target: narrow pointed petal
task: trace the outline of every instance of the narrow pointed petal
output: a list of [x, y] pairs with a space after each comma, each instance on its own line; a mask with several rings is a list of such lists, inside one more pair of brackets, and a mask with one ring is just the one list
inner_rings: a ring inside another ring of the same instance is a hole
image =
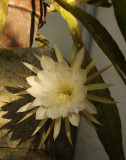
[[112, 100], [105, 98], [94, 95], [92, 95], [88, 94], [86, 97], [87, 99], [100, 102], [105, 103], [111, 104], [115, 104], [116, 102]]
[[37, 55], [39, 54], [34, 53], [34, 56], [40, 61], [41, 60], [41, 56]]
[[87, 74], [91, 69], [92, 69], [99, 60], [100, 59], [102, 55], [101, 54], [95, 58], [85, 69]]
[[34, 109], [22, 118], [18, 123], [20, 123], [28, 118], [34, 114], [35, 114], [36, 110], [37, 112], [38, 107], [37, 107]]
[[[29, 85], [36, 88], [40, 88], [38, 89], [42, 88], [41, 83], [40, 85], [39, 80], [37, 76], [29, 76], [31, 77], [27, 77], [26, 79]], [[29, 90], [29, 89], [30, 88], [26, 89]], [[37, 91], [36, 90], [36, 92], [37, 92]]]
[[31, 102], [29, 103], [28, 103], [20, 108], [17, 112], [23, 112], [27, 111], [27, 108], [32, 105], [32, 102]]
[[21, 91], [14, 94], [12, 95], [24, 95], [29, 93], [25, 90], [26, 91]]
[[24, 86], [17, 84], [16, 84], [19, 88], [26, 89]]
[[95, 73], [88, 77], [86, 83], [87, 83], [96, 78], [100, 75], [105, 71], [111, 67], [112, 65], [109, 66], [104, 68]]
[[47, 118], [47, 109], [41, 106], [36, 112], [36, 119], [39, 120]]
[[54, 42], [54, 46], [57, 59], [60, 64], [64, 59], [62, 53], [56, 44]]
[[42, 120], [41, 121], [34, 132], [33, 132], [32, 136], [36, 134], [44, 125], [48, 119], [48, 118]]
[[82, 111], [85, 116], [91, 121], [99, 125], [101, 125], [101, 124], [95, 117], [84, 110]]
[[71, 60], [70, 67], [72, 67], [74, 62], [74, 60], [76, 56], [76, 49], [75, 45], [72, 46], [71, 55]]
[[86, 86], [86, 87], [88, 91], [91, 90], [96, 90], [105, 89], [113, 85], [114, 84], [108, 84], [102, 83], [99, 83], [95, 84], [91, 84]]
[[40, 61], [41, 61], [41, 65], [44, 71], [45, 70], [49, 70], [50, 71], [54, 69], [54, 64], [55, 64], [54, 60], [50, 57], [43, 55]]
[[42, 140], [41, 146], [42, 145], [43, 145], [48, 137], [54, 125], [54, 120], [53, 120], [50, 125], [47, 131]]
[[83, 61], [85, 52], [85, 48], [83, 48], [85, 47], [81, 48], [77, 55], [76, 55], [72, 68], [74, 72], [77, 72], [80, 68]]
[[57, 118], [59, 119], [55, 119], [54, 129], [54, 133], [53, 136], [54, 140], [57, 138], [60, 132], [61, 124], [61, 118]]
[[98, 113], [96, 108], [90, 101], [86, 100], [85, 103], [86, 101], [86, 106], [84, 110], [91, 114], [97, 114]]
[[69, 113], [68, 118], [71, 124], [74, 126], [78, 127], [80, 120], [80, 115], [76, 113]]
[[36, 73], [40, 70], [38, 68], [28, 63], [24, 62], [22, 62], [25, 66], [35, 73]]
[[31, 104], [34, 106], [41, 106], [42, 105], [42, 101], [43, 101], [41, 97], [39, 98], [34, 99], [33, 103]]
[[26, 78], [32, 75], [25, 74], [17, 73], [18, 75], [24, 78]]
[[97, 129], [93, 123], [85, 116], [85, 113], [84, 115], [82, 111], [81, 113], [83, 117], [90, 126], [93, 127], [96, 131]]
[[72, 142], [71, 137], [70, 124], [68, 118], [65, 118], [65, 124], [66, 134], [71, 145], [73, 146]]

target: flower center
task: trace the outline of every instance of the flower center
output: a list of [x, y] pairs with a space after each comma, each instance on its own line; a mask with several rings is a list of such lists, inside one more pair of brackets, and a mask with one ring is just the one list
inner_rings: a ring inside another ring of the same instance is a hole
[[62, 102], [66, 102], [70, 100], [72, 95], [72, 91], [73, 93], [72, 89], [63, 89], [59, 91], [58, 94], [58, 100], [60, 100]]

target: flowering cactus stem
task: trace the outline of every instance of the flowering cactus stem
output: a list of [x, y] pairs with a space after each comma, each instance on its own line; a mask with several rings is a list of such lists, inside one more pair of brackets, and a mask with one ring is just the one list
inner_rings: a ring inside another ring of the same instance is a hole
[[72, 14], [61, 7], [58, 3], [54, 2], [51, 0], [50, 1], [55, 8], [61, 15], [63, 19], [67, 22], [71, 36], [72, 36], [74, 43], [78, 51], [83, 47], [81, 46], [84, 46], [81, 35], [80, 30], [78, 26], [78, 24], [77, 20]]

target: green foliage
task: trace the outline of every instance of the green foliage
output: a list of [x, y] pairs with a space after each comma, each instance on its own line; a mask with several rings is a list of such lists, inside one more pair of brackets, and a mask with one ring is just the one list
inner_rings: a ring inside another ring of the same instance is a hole
[[113, 5], [116, 18], [120, 29], [123, 35], [125, 40], [126, 40], [126, 0], [112, 0]]
[[88, 3], [89, 4], [97, 6], [108, 7], [112, 6], [111, 5], [111, 3], [109, 3], [109, 0], [89, 0]]

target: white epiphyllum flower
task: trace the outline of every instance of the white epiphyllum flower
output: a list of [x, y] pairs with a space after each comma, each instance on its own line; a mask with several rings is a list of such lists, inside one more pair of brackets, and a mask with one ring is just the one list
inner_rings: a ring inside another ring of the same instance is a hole
[[75, 47], [72, 48], [71, 59], [70, 67], [64, 59], [62, 54], [58, 47], [55, 44], [55, 49], [56, 55], [58, 62], [56, 62], [51, 58], [47, 56], [43, 55], [42, 57], [36, 56], [40, 61], [43, 70], [41, 70], [36, 67], [32, 65], [27, 63], [22, 63], [31, 70], [36, 73], [36, 75], [27, 77], [26, 79], [28, 83], [31, 87], [24, 91], [16, 94], [20, 95], [25, 94], [29, 94], [36, 98], [32, 101], [19, 109], [18, 112], [23, 112], [31, 110], [25, 117], [20, 120], [20, 122], [24, 120], [29, 117], [35, 113], [36, 115], [35, 120], [42, 120], [34, 132], [33, 135], [45, 124], [48, 119], [52, 119], [52, 123], [51, 123], [43, 141], [44, 142], [48, 136], [50, 131], [54, 126], [54, 133], [53, 137], [56, 139], [60, 132], [61, 124], [61, 120], [65, 120], [66, 133], [71, 144], [72, 144], [71, 137], [70, 126], [70, 122], [74, 126], [79, 126], [80, 116], [82, 114], [86, 121], [93, 126], [92, 122], [100, 124], [93, 115], [97, 113], [97, 111], [95, 107], [89, 100], [99, 101], [105, 103], [114, 103], [113, 101], [93, 95], [88, 94], [88, 90], [95, 90], [102, 89], [106, 88], [110, 86], [110, 84], [102, 84], [104, 83], [96, 84], [91, 84], [87, 85], [85, 84], [95, 78], [110, 67], [107, 67], [95, 73], [87, 78], [88, 73], [94, 66], [99, 59], [100, 59], [101, 55], [95, 58], [85, 69], [86, 70], [81, 69], [81, 65], [84, 58], [84, 54], [85, 50], [84, 47], [79, 51], [77, 55], [75, 53]]

